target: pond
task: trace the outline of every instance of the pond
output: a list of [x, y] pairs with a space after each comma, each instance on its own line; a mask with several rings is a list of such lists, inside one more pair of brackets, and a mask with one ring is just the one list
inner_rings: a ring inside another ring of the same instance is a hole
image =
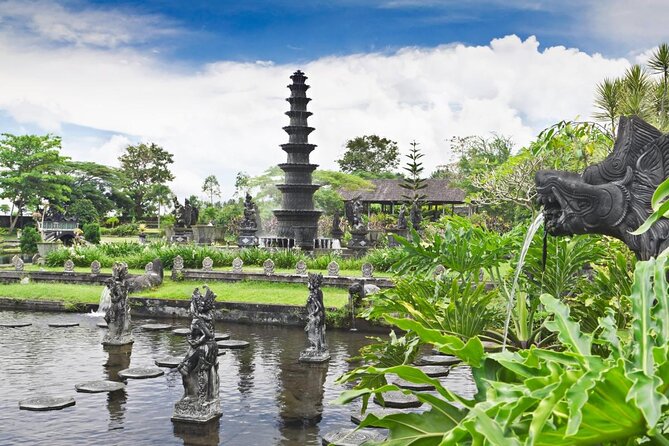
[[[143, 331], [138, 325], [156, 321], [133, 319], [135, 343], [129, 348], [104, 348], [100, 343], [105, 331], [95, 325], [102, 319], [79, 314], [27, 313], [0, 311], [0, 321], [17, 320], [32, 322], [32, 326], [21, 328], [0, 328], [0, 444], [62, 445], [85, 444], [142, 444], [318, 445], [323, 432], [342, 427], [353, 427], [350, 421], [351, 407], [327, 404], [343, 390], [333, 381], [352, 366], [345, 359], [355, 355], [367, 341], [364, 334], [345, 331], [329, 331], [327, 335], [332, 358], [326, 365], [307, 365], [298, 363], [297, 359], [305, 344], [305, 333], [298, 328], [259, 325], [217, 324], [217, 332], [230, 332], [232, 339], [249, 340], [250, 346], [243, 350], [230, 350], [219, 358], [220, 390], [223, 415], [213, 432], [196, 429], [191, 432], [176, 431], [170, 419], [174, 404], [183, 394], [181, 375], [173, 369], [165, 369], [165, 376], [143, 380], [129, 380], [124, 390], [107, 394], [76, 393], [74, 386], [82, 382], [105, 379], [118, 380], [117, 372], [127, 367], [154, 366], [154, 360], [170, 355], [183, 356], [187, 349], [185, 337], [177, 336], [168, 331], [155, 332]], [[76, 405], [59, 411], [37, 412], [19, 410], [18, 401], [43, 393], [75, 397]], [[52, 328], [47, 325], [53, 322], [79, 322], [79, 327]], [[180, 320], [174, 328], [187, 327], [187, 321]]]

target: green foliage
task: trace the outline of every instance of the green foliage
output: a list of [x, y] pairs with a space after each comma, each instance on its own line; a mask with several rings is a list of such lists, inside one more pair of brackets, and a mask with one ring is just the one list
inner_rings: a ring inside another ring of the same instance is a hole
[[[569, 307], [546, 293], [540, 298], [549, 316], [544, 328], [555, 334], [561, 346], [556, 350], [539, 348], [486, 354], [478, 337], [467, 341], [431, 328], [415, 318], [384, 317], [387, 321], [431, 344], [442, 353], [455, 355], [471, 366], [478, 392], [472, 401], [448, 391], [437, 379], [430, 378], [413, 366], [376, 367], [367, 365], [341, 376], [340, 382], [359, 382], [363, 378], [393, 373], [406, 381], [435, 385], [436, 393], [426, 393], [403, 389], [428, 405], [430, 409], [419, 416], [404, 413], [378, 417], [369, 413], [360, 425], [389, 428], [388, 444], [397, 446], [421, 444], [425, 446], [447, 444], [470, 445], [594, 445], [669, 444], [664, 423], [669, 405], [666, 395], [669, 387], [669, 286], [667, 282], [667, 255], [637, 263], [632, 291], [632, 323], [627, 330], [620, 333], [611, 310], [599, 320], [598, 329], [588, 335], [570, 316]], [[372, 382], [368, 380], [343, 393], [338, 402], [347, 402], [398, 388], [379, 379]]]
[[124, 237], [138, 235], [139, 231], [139, 225], [136, 223], [126, 223], [128, 224], [123, 224], [113, 228], [110, 228], [107, 232], [108, 235], [115, 236]]
[[426, 181], [423, 177], [424, 168], [420, 159], [424, 157], [424, 155], [418, 147], [418, 143], [414, 141], [410, 143], [411, 147], [408, 157], [407, 165], [402, 168], [406, 171], [405, 180], [399, 185], [408, 192], [403, 197], [410, 203], [415, 203], [419, 206], [426, 196], [422, 191], [427, 187]]
[[142, 143], [126, 147], [126, 152], [119, 157], [121, 168], [126, 178], [125, 190], [133, 202], [133, 216], [138, 219], [144, 217], [147, 209], [151, 209], [153, 198], [150, 193], [152, 187], [158, 184], [164, 184], [174, 179], [169, 167], [173, 162], [173, 155], [154, 143], [146, 144]]
[[83, 235], [86, 241], [92, 244], [100, 244], [100, 227], [98, 223], [88, 223], [83, 225]]
[[105, 221], [105, 226], [108, 227], [113, 228], [120, 223], [118, 217], [113, 216], [108, 218]]
[[12, 203], [15, 213], [10, 218], [10, 231], [14, 229], [20, 215], [29, 207], [38, 207], [41, 199], [47, 199], [54, 202], [67, 200], [71, 190], [68, 183], [70, 179], [64, 172], [67, 158], [60, 156], [61, 138], [48, 134], [43, 136], [31, 135], [23, 135], [17, 136], [3, 132], [0, 139], [0, 198], [6, 199]]
[[348, 173], [366, 172], [376, 174], [390, 173], [399, 165], [399, 149], [396, 142], [374, 135], [366, 135], [348, 140], [346, 144], [346, 151], [341, 159], [337, 160], [341, 170]]
[[73, 217], [77, 218], [80, 223], [84, 224], [98, 221], [99, 217], [97, 210], [93, 204], [90, 200], [86, 198], [82, 198], [72, 202], [72, 204], [68, 207], [67, 211], [67, 215]]
[[20, 249], [22, 253], [27, 254], [32, 254], [37, 253], [37, 243], [42, 241], [39, 233], [36, 228], [28, 226], [23, 228], [19, 243]]
[[[80, 200], [86, 200], [96, 209], [94, 214], [90, 211], [85, 212], [89, 215], [104, 216], [113, 210], [124, 211], [128, 200], [121, 190], [123, 183], [123, 173], [118, 169], [91, 162], [84, 162], [69, 160], [66, 164], [65, 171], [69, 178], [69, 186], [71, 190], [69, 202], [65, 196], [58, 200], [52, 200], [52, 206], [64, 209], [67, 215], [75, 215], [83, 211], [70, 208]], [[95, 217], [82, 222], [94, 221], [99, 217]]]
[[221, 194], [220, 185], [215, 175], [210, 175], [205, 178], [202, 188], [202, 191], [208, 195], [210, 199], [210, 205], [214, 205], [214, 197], [220, 197]]
[[470, 180], [471, 178], [485, 173], [493, 169], [497, 166], [505, 162], [509, 157], [513, 146], [512, 142], [509, 138], [497, 135], [488, 138], [484, 138], [479, 136], [453, 137], [450, 142], [451, 150], [459, 156], [456, 166], [456, 185], [471, 193], [477, 190], [472, 184]]

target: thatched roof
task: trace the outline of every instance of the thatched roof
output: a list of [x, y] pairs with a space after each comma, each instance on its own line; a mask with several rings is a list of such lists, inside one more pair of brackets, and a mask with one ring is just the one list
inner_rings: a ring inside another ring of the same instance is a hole
[[[376, 179], [370, 180], [376, 187], [372, 190], [360, 190], [354, 191], [338, 190], [344, 201], [349, 201], [359, 197], [362, 202], [373, 203], [400, 203], [406, 201], [405, 195], [411, 195], [411, 191], [400, 187], [402, 180], [392, 179]], [[425, 201], [432, 204], [459, 204], [464, 203], [465, 192], [458, 188], [449, 187], [449, 180], [432, 179], [428, 179], [426, 188], [421, 190], [420, 193], [426, 195]]]

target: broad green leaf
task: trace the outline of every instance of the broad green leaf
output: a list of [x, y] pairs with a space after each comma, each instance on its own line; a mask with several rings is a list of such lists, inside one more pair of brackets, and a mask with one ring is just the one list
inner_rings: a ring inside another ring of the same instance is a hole
[[582, 334], [579, 324], [573, 321], [569, 317], [569, 310], [567, 306], [548, 294], [543, 294], [540, 299], [548, 312], [553, 314], [554, 319], [545, 322], [546, 328], [558, 334], [558, 338], [563, 344], [567, 348], [582, 356], [584, 366], [591, 353], [592, 338], [587, 335]]
[[665, 217], [665, 215], [669, 213], [669, 200], [660, 205], [658, 209], [653, 212], [639, 228], [634, 231], [630, 232], [633, 235], [641, 235], [648, 231], [659, 219]]
[[669, 178], [663, 181], [657, 188], [653, 194], [651, 200], [651, 206], [654, 211], [658, 210], [660, 207], [662, 202], [669, 198]]

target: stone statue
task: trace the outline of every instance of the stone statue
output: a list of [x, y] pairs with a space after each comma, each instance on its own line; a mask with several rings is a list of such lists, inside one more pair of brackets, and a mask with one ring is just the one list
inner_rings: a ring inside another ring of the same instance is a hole
[[356, 281], [348, 288], [349, 296], [349, 302], [353, 308], [358, 307], [362, 304], [363, 299], [366, 297], [366, 293], [364, 281]]
[[172, 213], [175, 218], [175, 226], [180, 227], [185, 227], [185, 211], [183, 206], [179, 202], [176, 196], [173, 196], [173, 205], [174, 209]]
[[325, 309], [323, 299], [323, 294], [320, 288], [322, 284], [323, 278], [322, 274], [317, 274], [309, 273], [308, 278], [308, 284], [309, 294], [306, 305], [307, 313], [307, 323], [305, 327], [309, 344], [309, 347], [300, 354], [300, 362], [323, 362], [329, 360], [330, 356], [325, 337], [326, 326], [325, 321]]
[[664, 134], [638, 117], [620, 117], [618, 132], [614, 147], [609, 156], [600, 163], [587, 167], [582, 174], [563, 171], [541, 170], [536, 175], [537, 200], [543, 207], [546, 229], [551, 235], [604, 234], [620, 239], [635, 253], [638, 259], [645, 260], [657, 255], [669, 245], [669, 219], [662, 218], [645, 233], [638, 236], [632, 234], [652, 212], [651, 197], [658, 185], [669, 176], [669, 135]]
[[347, 215], [347, 219], [352, 229], [359, 230], [366, 229], [362, 218], [362, 214], [363, 206], [359, 198], [356, 198], [352, 201], [347, 203], [346, 207]]
[[122, 345], [134, 342], [133, 338], [130, 331], [130, 309], [127, 304], [128, 290], [128, 266], [124, 263], [115, 263], [112, 270], [112, 277], [107, 281], [106, 286], [109, 291], [111, 303], [105, 314], [104, 319], [108, 325], [108, 330], [102, 342], [103, 345]]
[[245, 197], [243, 216], [243, 219], [240, 226], [241, 228], [249, 230], [255, 230], [259, 227], [257, 225], [256, 208], [255, 204], [252, 200], [252, 197], [248, 192]]
[[153, 266], [142, 275], [130, 277], [127, 281], [128, 292], [130, 293], [156, 287], [162, 284], [164, 276], [163, 266], [162, 262], [158, 257], [149, 264]]
[[397, 229], [400, 230], [406, 230], [408, 226], [406, 217], [407, 215], [406, 206], [402, 205], [399, 212], [397, 222]]
[[213, 312], [216, 295], [206, 286], [202, 286], [206, 294], [201, 295], [199, 287], [195, 289], [192, 295], [190, 310], [192, 317], [191, 330], [188, 338], [189, 350], [177, 369], [182, 376], [184, 391], [183, 398], [176, 403], [172, 421], [203, 423], [219, 418], [222, 414], [219, 395], [218, 358], [218, 346], [215, 339], [214, 318]]
[[332, 226], [331, 235], [333, 239], [341, 239], [343, 236], [343, 232], [341, 229], [341, 218], [339, 214], [339, 211], [335, 211], [333, 218]]
[[414, 201], [411, 206], [410, 213], [410, 219], [413, 229], [417, 231], [421, 230], [422, 219], [422, 215], [420, 207], [418, 203]]
[[175, 227], [188, 228], [192, 225], [197, 224], [199, 216], [199, 209], [190, 203], [190, 199], [185, 199], [183, 207], [179, 202], [176, 196], [173, 199], [173, 205], [174, 207], [173, 214], [175, 218]]

